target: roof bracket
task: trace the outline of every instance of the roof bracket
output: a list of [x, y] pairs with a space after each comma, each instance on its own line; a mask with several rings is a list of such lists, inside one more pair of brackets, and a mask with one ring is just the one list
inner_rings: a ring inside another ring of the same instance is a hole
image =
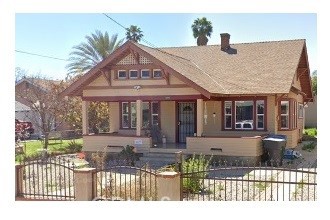
[[106, 80], [109, 86], [111, 86], [111, 74], [109, 74], [109, 70], [105, 69], [100, 69], [100, 70], [102, 74]]
[[278, 97], [277, 93], [276, 95], [275, 93], [275, 106], [277, 106], [277, 105], [279, 101], [279, 100], [283, 98], [285, 94], [283, 94]]

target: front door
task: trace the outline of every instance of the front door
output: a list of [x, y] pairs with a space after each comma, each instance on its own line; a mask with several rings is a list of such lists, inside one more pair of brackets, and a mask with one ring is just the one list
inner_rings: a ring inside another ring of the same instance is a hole
[[186, 137], [189, 137], [194, 136], [195, 130], [195, 123], [196, 118], [195, 111], [195, 107], [196, 103], [194, 102], [179, 102], [178, 105], [178, 142], [181, 143], [186, 143]]

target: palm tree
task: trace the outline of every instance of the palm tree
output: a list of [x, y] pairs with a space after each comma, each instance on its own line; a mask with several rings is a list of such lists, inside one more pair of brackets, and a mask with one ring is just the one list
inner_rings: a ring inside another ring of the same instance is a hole
[[95, 33], [92, 33], [91, 36], [86, 36], [87, 42], [80, 43], [79, 45], [73, 47], [74, 50], [70, 53], [69, 63], [66, 67], [69, 71], [68, 75], [74, 75], [84, 73], [92, 68], [109, 55], [116, 49], [122, 45], [124, 39], [117, 41], [118, 34], [112, 35], [110, 40], [107, 32], [105, 32], [103, 36], [102, 31], [96, 30]]
[[207, 36], [210, 37], [213, 30], [212, 23], [209, 21], [204, 17], [200, 19], [198, 18], [196, 19], [191, 27], [192, 29], [194, 38], [197, 38], [197, 44], [198, 46], [207, 45], [208, 40]]
[[126, 38], [127, 40], [131, 40], [135, 42], [139, 42], [142, 39], [143, 35], [141, 29], [139, 27], [132, 25], [131, 24], [130, 28], [126, 28]]

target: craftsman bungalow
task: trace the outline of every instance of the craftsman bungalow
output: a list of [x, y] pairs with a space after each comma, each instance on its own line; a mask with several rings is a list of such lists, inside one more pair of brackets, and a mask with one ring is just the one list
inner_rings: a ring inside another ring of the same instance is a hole
[[[304, 117], [304, 104], [313, 100], [306, 44], [305, 40], [291, 40], [249, 43], [230, 44], [230, 34], [221, 34], [221, 45], [157, 48], [148, 47], [134, 42], [128, 41], [66, 89], [62, 95], [69, 96], [81, 96], [83, 101], [83, 131], [84, 151], [98, 151], [119, 152], [124, 145], [133, 145], [141, 152], [173, 152], [180, 148], [185, 154], [208, 154], [239, 157], [256, 158], [262, 154], [262, 136], [270, 133], [287, 135], [287, 147], [294, 148], [302, 137]], [[91, 101], [109, 102], [110, 112], [110, 132], [105, 134], [89, 134], [87, 108]]]

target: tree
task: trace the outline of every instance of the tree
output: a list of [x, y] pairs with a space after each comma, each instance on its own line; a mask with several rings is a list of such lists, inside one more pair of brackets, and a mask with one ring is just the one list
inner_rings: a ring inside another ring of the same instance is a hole
[[87, 42], [80, 43], [79, 45], [73, 47], [73, 51], [70, 54], [69, 63], [66, 67], [69, 71], [68, 75], [77, 74], [81, 74], [86, 72], [95, 66], [104, 59], [108, 56], [116, 49], [122, 45], [124, 39], [118, 40], [118, 34], [113, 34], [110, 40], [107, 32], [103, 33], [97, 29], [94, 34], [93, 32], [90, 36], [85, 36]]
[[312, 87], [313, 95], [317, 95], [317, 70], [315, 70], [314, 72], [313, 70], [312, 77]]
[[34, 126], [39, 128], [43, 134], [45, 138], [44, 145], [44, 149], [48, 149], [48, 140], [49, 132], [55, 129], [62, 124], [66, 117], [70, 107], [67, 100], [61, 98], [59, 94], [63, 91], [66, 86], [64, 81], [58, 81], [50, 80], [44, 77], [35, 76], [33, 77], [26, 78], [27, 84], [21, 87], [15, 91], [16, 99], [24, 100], [35, 113], [31, 116], [30, 120], [34, 122]]
[[142, 39], [143, 35], [141, 29], [139, 27], [132, 25], [128, 28], [126, 28], [126, 38], [127, 40], [131, 40], [135, 42], [139, 42]]
[[207, 37], [210, 37], [213, 30], [212, 23], [209, 21], [204, 17], [200, 19], [198, 17], [194, 22], [191, 27], [192, 29], [194, 38], [197, 38], [197, 44], [198, 46], [207, 45], [208, 39]]
[[15, 83], [19, 82], [20, 80], [26, 77], [27, 73], [27, 71], [19, 67], [16, 67], [15, 70]]

